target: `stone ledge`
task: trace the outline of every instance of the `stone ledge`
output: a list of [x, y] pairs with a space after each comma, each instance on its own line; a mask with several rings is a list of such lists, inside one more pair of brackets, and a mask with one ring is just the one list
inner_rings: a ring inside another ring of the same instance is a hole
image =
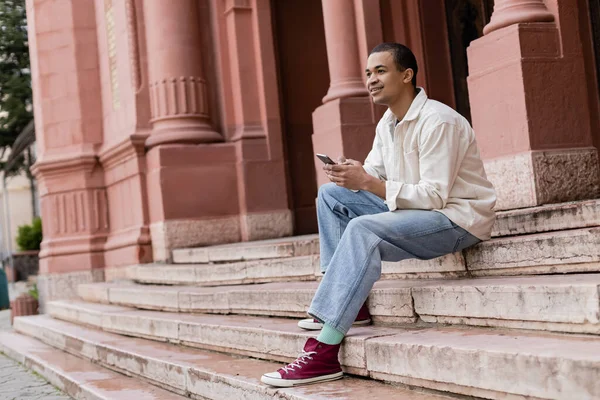
[[500, 275], [542, 274], [577, 272], [600, 272], [600, 227], [562, 231], [493, 239], [479, 244], [464, 251], [468, 271], [474, 276]]
[[559, 399], [563, 400], [600, 398], [600, 389], [596, 378], [600, 364], [600, 339], [579, 335], [549, 334], [531, 334], [507, 330], [436, 328], [372, 339], [367, 342], [367, 367], [373, 378], [418, 385], [437, 390], [446, 390], [465, 395], [494, 399], [521, 398]]
[[[262, 283], [310, 281], [318, 280], [322, 275], [320, 271], [319, 255], [287, 257], [269, 259], [213, 264], [148, 264], [134, 265], [127, 268], [125, 276], [133, 281], [146, 284], [207, 286], [230, 285], [238, 285], [254, 283]], [[412, 259], [399, 262], [383, 262], [382, 267], [382, 279], [407, 279], [454, 278], [463, 276], [467, 273], [464, 259], [459, 252], [430, 260], [422, 260]]]
[[[368, 305], [375, 322], [387, 325], [414, 323], [419, 317], [425, 322], [432, 322], [505, 327], [578, 333], [600, 334], [600, 274], [579, 274], [581, 275], [526, 276], [448, 280], [388, 280], [377, 282], [369, 296]], [[292, 283], [222, 287], [148, 286], [125, 284], [100, 284], [82, 285], [80, 295], [85, 301], [110, 303], [142, 309], [192, 313], [232, 314], [294, 317], [299, 318], [306, 317], [306, 313], [318, 284], [314, 282], [296, 282]], [[99, 300], [98, 291], [104, 295]]]
[[[86, 301], [115, 304], [149, 310], [172, 311], [178, 312], [257, 315], [292, 317], [306, 317], [306, 312], [318, 286], [318, 282], [290, 282], [255, 285], [245, 285], [222, 287], [167, 286], [134, 285], [130, 283], [99, 284], [81, 285], [79, 289], [79, 296]], [[413, 311], [410, 287], [421, 283], [415, 280], [385, 281], [377, 283], [370, 296], [372, 304], [372, 312], [377, 315], [378, 321], [391, 324], [412, 322], [416, 319]]]
[[146, 383], [103, 368], [89, 361], [70, 355], [32, 338], [14, 333], [1, 333], [0, 338], [0, 350], [9, 356], [40, 375], [50, 383], [74, 398], [80, 399], [109, 400], [129, 400], [133, 399], [158, 400], [182, 400], [187, 398], [150, 385]]
[[[497, 219], [492, 232], [492, 237], [500, 237], [576, 229], [600, 226], [600, 199], [579, 201], [554, 204], [497, 212]], [[317, 255], [319, 254], [319, 240], [318, 235], [308, 235], [250, 242], [231, 243], [233, 244], [173, 250], [173, 261], [180, 264], [193, 263], [218, 263]], [[412, 260], [417, 263], [414, 267], [401, 263], [388, 263], [399, 264], [388, 273], [410, 273], [422, 271], [423, 262]], [[458, 253], [454, 262], [446, 261], [444, 265], [440, 262], [437, 269], [431, 267], [429, 272], [461, 271], [456, 266], [456, 261], [460, 262]]]
[[197, 285], [208, 286], [272, 282], [289, 281], [316, 280], [315, 271], [318, 267], [318, 256], [308, 256], [228, 263], [222, 264], [179, 264], [175, 265], [163, 264], [146, 264], [127, 267], [127, 278], [142, 283], [172, 285]]
[[[317, 336], [318, 332], [308, 332], [297, 328], [297, 320], [257, 317], [179, 314], [162, 312], [134, 310], [124, 311], [120, 307], [112, 311], [105, 308], [98, 310], [94, 304], [84, 303], [74, 304], [58, 302], [52, 305], [50, 315], [60, 320], [86, 325], [109, 332], [167, 342], [181, 344], [192, 347], [276, 361], [287, 362], [293, 361], [308, 338]], [[357, 327], [352, 329], [341, 352], [340, 359], [347, 371], [357, 375], [367, 376], [364, 348], [365, 343], [369, 338], [395, 334], [400, 330], [396, 328], [374, 327]]]
[[492, 237], [498, 237], [527, 234], [583, 228], [596, 226], [600, 226], [600, 200], [596, 199], [592, 200], [552, 204], [529, 208], [497, 212], [497, 219], [493, 228]]
[[[46, 316], [19, 318], [17, 329], [59, 349], [82, 357], [93, 362], [135, 377], [143, 379], [171, 391], [188, 393], [195, 397], [215, 399], [290, 400], [312, 400], [343, 397], [348, 400], [385, 400], [395, 398], [410, 400], [451, 400], [448, 396], [412, 391], [402, 387], [388, 385], [372, 380], [358, 379], [347, 377], [343, 380], [320, 384], [317, 391], [310, 387], [275, 389], [259, 383], [258, 379], [262, 373], [276, 370], [280, 364], [181, 347], [139, 339], [125, 337], [50, 319]], [[169, 400], [173, 397], [161, 397]]]
[[255, 260], [261, 259], [305, 256], [319, 254], [319, 246], [318, 235], [307, 235], [303, 236], [289, 237], [249, 242], [244, 242], [213, 246], [194, 248], [173, 250], [173, 263], [194, 263], [227, 262]]

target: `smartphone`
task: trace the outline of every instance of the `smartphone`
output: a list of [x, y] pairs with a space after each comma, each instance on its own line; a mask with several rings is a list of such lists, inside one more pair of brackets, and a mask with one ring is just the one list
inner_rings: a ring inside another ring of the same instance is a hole
[[331, 158], [324, 154], [318, 154], [317, 152], [316, 157], [319, 158], [323, 163], [328, 164], [330, 164], [335, 165], [336, 163]]

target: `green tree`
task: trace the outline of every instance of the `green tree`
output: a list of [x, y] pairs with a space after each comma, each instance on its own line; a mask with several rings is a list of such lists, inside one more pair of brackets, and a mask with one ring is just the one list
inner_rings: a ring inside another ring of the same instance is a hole
[[[0, 156], [3, 156], [6, 150], [12, 147], [17, 137], [33, 117], [32, 108], [32, 98], [29, 51], [28, 44], [25, 0], [1, 0], [0, 5]], [[27, 157], [22, 157], [8, 173], [15, 173], [28, 166]]]

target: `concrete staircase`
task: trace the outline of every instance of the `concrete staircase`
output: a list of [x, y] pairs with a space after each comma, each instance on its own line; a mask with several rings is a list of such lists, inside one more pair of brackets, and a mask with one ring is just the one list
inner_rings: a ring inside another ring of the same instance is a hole
[[0, 337], [0, 349], [34, 369], [74, 397], [99, 399], [122, 398], [166, 399], [186, 397], [216, 399], [448, 399], [452, 398], [600, 400], [600, 281], [600, 201], [595, 200], [500, 213], [492, 239], [469, 250], [430, 261], [413, 260], [383, 265], [383, 279], [376, 284], [368, 301], [376, 326], [353, 328], [342, 346], [341, 360], [348, 377], [341, 381], [290, 389], [273, 389], [260, 384], [260, 375], [294, 359], [307, 338], [316, 335], [296, 328], [297, 318], [304, 316], [320, 278], [317, 235], [174, 251], [172, 264], [135, 265], [125, 269], [126, 280], [78, 286], [80, 299], [49, 302], [46, 315], [15, 318], [15, 332]]

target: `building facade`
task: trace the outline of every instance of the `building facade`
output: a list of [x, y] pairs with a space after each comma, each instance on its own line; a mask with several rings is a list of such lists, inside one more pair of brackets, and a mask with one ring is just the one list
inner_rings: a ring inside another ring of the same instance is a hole
[[385, 110], [372, 104], [365, 87], [364, 69], [369, 50], [382, 41], [401, 41], [414, 51], [420, 66], [418, 82], [431, 97], [450, 105], [472, 121], [489, 177], [497, 188], [499, 211], [600, 196], [598, 152], [600, 145], [599, 94], [600, 0], [175, 0], [27, 0], [38, 158], [34, 169], [38, 181], [44, 232], [40, 265], [41, 289], [47, 298], [65, 297], [78, 283], [120, 277], [126, 265], [169, 260], [171, 249], [272, 238], [316, 232], [315, 199], [318, 186], [325, 181], [314, 152], [363, 160], [371, 146], [376, 123]]

